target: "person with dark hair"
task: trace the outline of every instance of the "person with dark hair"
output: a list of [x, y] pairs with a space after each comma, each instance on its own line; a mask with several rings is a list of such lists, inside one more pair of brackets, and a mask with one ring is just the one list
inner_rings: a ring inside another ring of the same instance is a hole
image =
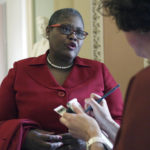
[[[88, 33], [84, 31], [84, 25], [82, 17], [77, 10], [70, 8], [65, 8], [54, 12], [49, 21], [49, 24], [46, 29], [46, 36], [49, 41], [50, 49], [42, 56], [29, 58], [15, 62], [13, 67], [3, 81], [0, 88], [0, 149], [3, 150], [56, 150], [54, 149], [63, 150], [77, 150], [84, 149], [84, 142], [78, 139], [73, 137], [68, 133], [68, 129], [63, 125], [59, 121], [60, 116], [53, 110], [60, 105], [66, 106], [67, 102], [74, 98], [77, 98], [79, 103], [84, 107], [84, 99], [90, 96], [92, 92], [96, 93], [102, 96], [117, 84], [107, 68], [103, 63], [96, 61], [78, 57], [78, 54], [85, 38], [87, 37]], [[117, 91], [107, 98], [108, 106], [112, 117], [119, 125], [122, 119], [123, 102], [120, 89], [117, 89]]]
[[[129, 84], [126, 95], [124, 112], [123, 116], [123, 120], [119, 131], [116, 140], [114, 136], [113, 139], [115, 142], [114, 149], [115, 150], [141, 150], [150, 149], [150, 112], [150, 91], [149, 93], [150, 85], [150, 66], [138, 72], [135, 76], [133, 76]], [[104, 8], [104, 14], [110, 16], [114, 18], [119, 29], [124, 32], [129, 43], [134, 50], [138, 56], [150, 59], [150, 1], [146, 0], [100, 0], [100, 8]], [[70, 133], [74, 136], [88, 141], [88, 145], [91, 150], [102, 150], [106, 148], [106, 146], [102, 138], [102, 131], [104, 128], [107, 135], [110, 135], [110, 132], [117, 133], [119, 127], [117, 127], [110, 115], [108, 109], [106, 101], [104, 99], [99, 105], [93, 100], [99, 98], [95, 95], [92, 95], [90, 99], [88, 99], [88, 103], [93, 109], [94, 119], [83, 112], [83, 110], [79, 108], [74, 105], [72, 106], [74, 110], [77, 114], [73, 114], [65, 113], [64, 114], [60, 121], [69, 128]], [[111, 128], [106, 128], [109, 126]], [[97, 121], [96, 123], [95, 118]], [[106, 125], [106, 127], [103, 126]], [[112, 131], [109, 130], [112, 129]]]

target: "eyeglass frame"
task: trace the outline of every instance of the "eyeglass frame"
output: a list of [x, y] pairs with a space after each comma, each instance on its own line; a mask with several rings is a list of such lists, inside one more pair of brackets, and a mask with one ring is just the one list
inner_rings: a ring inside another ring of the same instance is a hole
[[[84, 40], [88, 34], [88, 32], [81, 30], [84, 34], [84, 38], [82, 38], [82, 39], [78, 37], [76, 31], [72, 29], [70, 33], [68, 34], [67, 34], [60, 32], [65, 35], [70, 35], [74, 33], [75, 33], [75, 34], [77, 38], [77, 39], [82, 40]], [[54, 25], [49, 25], [49, 27], [60, 27], [64, 25], [68, 25], [66, 24], [52, 24]]]

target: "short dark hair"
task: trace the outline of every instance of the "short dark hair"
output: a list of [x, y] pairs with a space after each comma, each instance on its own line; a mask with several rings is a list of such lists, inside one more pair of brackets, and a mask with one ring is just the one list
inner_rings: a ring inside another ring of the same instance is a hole
[[98, 8], [104, 8], [104, 14], [111, 16], [114, 18], [119, 29], [123, 30], [124, 31], [130, 31], [134, 30], [146, 32], [150, 31], [150, 0], [101, 0], [100, 3], [100, 7]]
[[51, 17], [49, 21], [49, 24], [47, 25], [50, 25], [58, 23], [60, 21], [66, 19], [64, 18], [69, 18], [71, 16], [78, 16], [81, 20], [83, 24], [84, 27], [84, 22], [82, 17], [80, 13], [76, 10], [72, 8], [62, 8], [64, 9], [60, 9], [54, 12]]

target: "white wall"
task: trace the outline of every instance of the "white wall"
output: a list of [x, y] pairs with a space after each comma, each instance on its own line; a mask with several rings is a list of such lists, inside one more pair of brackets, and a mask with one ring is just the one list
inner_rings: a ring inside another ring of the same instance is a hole
[[48, 20], [54, 11], [54, 0], [35, 0], [33, 1], [34, 3], [33, 2], [34, 8], [34, 13], [33, 11], [34, 15], [34, 31], [35, 35], [33, 36], [35, 36], [34, 41], [35, 42], [39, 41], [41, 37], [38, 33], [36, 25], [36, 17], [39, 16], [44, 16], [48, 18]]
[[0, 83], [6, 74], [7, 72], [7, 56], [6, 41], [6, 15], [5, 11], [6, 12], [5, 10], [6, 6], [3, 0], [3, 3], [2, 0], [0, 2]]
[[7, 45], [8, 63], [8, 69], [13, 66], [13, 62], [27, 57], [27, 47], [26, 30], [27, 30], [26, 23], [26, 10], [25, 6], [26, 4], [26, 0], [6, 0], [7, 7]]

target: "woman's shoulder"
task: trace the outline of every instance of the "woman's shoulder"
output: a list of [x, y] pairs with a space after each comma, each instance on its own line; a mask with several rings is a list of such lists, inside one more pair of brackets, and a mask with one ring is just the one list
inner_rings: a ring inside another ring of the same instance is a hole
[[146, 67], [148, 68], [145, 68], [141, 70], [137, 73], [131, 78], [132, 83], [138, 87], [143, 87], [148, 86], [150, 89], [150, 67]]
[[46, 62], [46, 54], [41, 55], [36, 57], [31, 57], [19, 60], [14, 63], [14, 65], [19, 65], [23, 66], [30, 65], [43, 64]]
[[150, 77], [150, 66], [147, 67], [139, 71], [135, 76], [137, 78], [147, 78], [147, 76], [150, 80], [149, 75]]

